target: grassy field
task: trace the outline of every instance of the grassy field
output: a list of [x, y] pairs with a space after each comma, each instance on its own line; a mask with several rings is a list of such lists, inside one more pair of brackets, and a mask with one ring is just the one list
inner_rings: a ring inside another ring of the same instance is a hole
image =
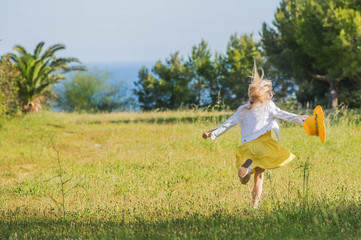
[[240, 184], [235, 166], [235, 149], [240, 141], [239, 127], [235, 127], [214, 141], [201, 139], [203, 131], [213, 128], [228, 117], [230, 113], [192, 111], [187, 112], [99, 114], [95, 115], [54, 113], [47, 112], [16, 118], [0, 120], [0, 239], [49, 239], [53, 238], [82, 239], [312, 239], [361, 239], [361, 118], [359, 113], [345, 110], [327, 113], [327, 140], [324, 145], [317, 137], [307, 136], [303, 127], [283, 122], [281, 130], [281, 144], [291, 150], [298, 157], [283, 168], [267, 171], [265, 175], [264, 192], [258, 210], [251, 209], [251, 194], [253, 180], [246, 186]]

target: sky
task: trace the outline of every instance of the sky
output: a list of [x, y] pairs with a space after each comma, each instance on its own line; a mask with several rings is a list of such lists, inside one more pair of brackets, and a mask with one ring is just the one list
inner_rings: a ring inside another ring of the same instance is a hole
[[271, 25], [279, 0], [145, 0], [14, 0], [0, 0], [0, 55], [10, 52], [17, 43], [23, 46], [31, 53], [38, 42], [44, 41], [47, 47], [57, 43], [65, 43], [66, 49], [60, 52], [57, 56], [76, 57], [84, 63], [99, 62], [148, 62], [162, 60], [169, 57], [171, 53], [178, 51], [184, 56], [188, 56], [193, 45], [197, 44], [203, 39], [207, 41], [212, 52], [225, 52], [227, 43], [231, 34], [254, 34], [254, 40], [260, 40], [259, 34], [263, 21]]

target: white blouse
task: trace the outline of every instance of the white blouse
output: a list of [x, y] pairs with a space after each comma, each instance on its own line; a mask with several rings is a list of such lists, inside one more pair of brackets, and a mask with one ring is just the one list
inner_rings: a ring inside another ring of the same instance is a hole
[[262, 105], [257, 103], [252, 110], [249, 110], [249, 104], [245, 104], [239, 107], [236, 112], [227, 120], [219, 126], [213, 131], [211, 135], [211, 139], [213, 140], [237, 124], [241, 123], [241, 142], [242, 144], [256, 139], [262, 135], [273, 129], [276, 133], [279, 140], [279, 119], [285, 120], [290, 122], [297, 123], [303, 125], [305, 120], [299, 116], [295, 114], [284, 111], [279, 108], [271, 101], [267, 104]]

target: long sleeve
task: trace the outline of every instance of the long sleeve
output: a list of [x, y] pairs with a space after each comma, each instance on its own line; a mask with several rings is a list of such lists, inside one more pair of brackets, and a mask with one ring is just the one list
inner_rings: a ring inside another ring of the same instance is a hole
[[274, 117], [287, 121], [300, 124], [301, 125], [303, 125], [305, 120], [301, 118], [296, 114], [290, 113], [286, 111], [279, 109], [274, 103], [272, 104]]
[[232, 116], [219, 126], [212, 132], [211, 137], [212, 140], [216, 139], [217, 137], [221, 135], [234, 126], [240, 123], [242, 119], [241, 118], [241, 110], [243, 106], [242, 106], [238, 108], [238, 110]]

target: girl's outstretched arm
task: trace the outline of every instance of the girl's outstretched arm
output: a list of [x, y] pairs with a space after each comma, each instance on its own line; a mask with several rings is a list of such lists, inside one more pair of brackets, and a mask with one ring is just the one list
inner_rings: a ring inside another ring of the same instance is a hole
[[303, 115], [299, 115], [282, 110], [276, 106], [272, 101], [271, 103], [271, 107], [272, 105], [274, 117], [287, 121], [300, 124], [301, 125], [303, 125], [305, 121], [305, 119], [309, 116]]
[[227, 131], [234, 126], [240, 123], [242, 119], [241, 116], [241, 111], [244, 106], [245, 105], [241, 105], [233, 115], [219, 126], [216, 128], [207, 132], [203, 133], [203, 138], [207, 139], [205, 138], [211, 137], [213, 140], [222, 134]]

